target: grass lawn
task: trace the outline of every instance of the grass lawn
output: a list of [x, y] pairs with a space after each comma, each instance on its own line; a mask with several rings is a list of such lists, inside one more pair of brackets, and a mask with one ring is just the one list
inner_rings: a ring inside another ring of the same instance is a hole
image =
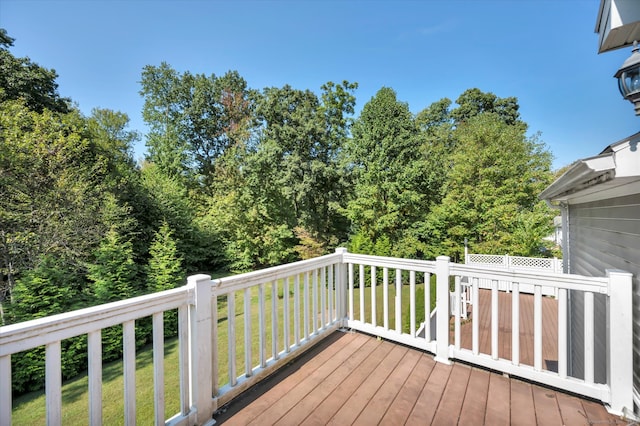
[[[282, 314], [286, 295], [289, 306], [289, 345], [294, 344], [294, 306], [296, 293], [294, 283], [291, 278], [288, 293], [283, 292], [284, 282], [279, 281], [275, 293], [270, 283], [265, 286], [266, 359], [271, 358], [272, 338], [272, 299], [277, 297], [278, 325], [278, 352], [284, 349], [283, 324]], [[148, 346], [137, 350], [136, 391], [137, 424], [153, 424], [154, 413], [152, 347]], [[124, 424], [124, 392], [121, 360], [103, 365], [103, 424]], [[63, 405], [62, 424], [81, 425], [88, 424], [88, 405], [87, 376], [83, 375], [64, 383], [62, 391]], [[178, 339], [166, 339], [165, 344], [165, 399], [166, 403], [165, 418], [169, 418], [179, 411]], [[13, 401], [13, 424], [18, 425], [46, 424], [44, 391], [39, 391], [20, 396]], [[221, 295], [218, 299], [218, 332], [219, 384], [229, 383], [228, 319], [227, 297]], [[245, 350], [244, 305], [245, 291], [235, 293], [235, 308], [236, 352], [234, 362], [237, 376], [243, 375], [245, 368]], [[253, 287], [249, 292], [251, 316], [251, 366], [259, 365], [258, 289]], [[395, 284], [390, 271], [389, 286], [389, 328], [395, 328]], [[403, 329], [408, 333], [409, 285], [403, 285], [401, 298]], [[383, 285], [376, 285], [376, 313], [378, 325], [383, 325]], [[424, 317], [424, 307], [423, 284], [416, 284], [416, 310], [418, 318]], [[371, 288], [365, 287], [365, 320], [371, 321]], [[354, 315], [357, 320], [360, 315], [360, 291], [357, 287], [354, 291]], [[301, 275], [297, 294], [300, 310], [304, 305], [303, 279]], [[303, 339], [305, 319], [301, 312], [299, 321], [300, 335]], [[432, 307], [435, 300], [434, 276], [431, 283]], [[320, 299], [318, 295], [316, 315], [319, 323]], [[306, 318], [309, 330], [313, 327], [311, 315]], [[311, 291], [309, 291], [309, 312], [313, 309]]]

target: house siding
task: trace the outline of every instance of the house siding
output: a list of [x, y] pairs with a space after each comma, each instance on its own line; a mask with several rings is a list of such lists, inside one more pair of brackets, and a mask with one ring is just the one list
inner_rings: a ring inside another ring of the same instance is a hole
[[[601, 276], [606, 275], [606, 269], [620, 269], [633, 273], [633, 362], [634, 386], [636, 390], [640, 390], [640, 194], [634, 194], [629, 196], [614, 198], [581, 204], [570, 205], [568, 214], [569, 230], [569, 272], [582, 275]], [[583, 377], [584, 349], [583, 321], [580, 315], [573, 315], [570, 324], [571, 348], [572, 356], [570, 362], [571, 374], [577, 377]], [[595, 299], [595, 316], [596, 336], [604, 336], [606, 329], [606, 301], [597, 295]], [[582, 312], [583, 306], [582, 294], [570, 294], [570, 308], [572, 312]], [[595, 341], [596, 361], [599, 362], [605, 359], [606, 341]], [[605, 380], [604, 371], [596, 371], [596, 381], [601, 382]]]

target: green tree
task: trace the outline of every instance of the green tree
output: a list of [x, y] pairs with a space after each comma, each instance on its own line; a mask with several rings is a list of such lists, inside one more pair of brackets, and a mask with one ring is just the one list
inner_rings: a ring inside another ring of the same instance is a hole
[[[8, 306], [9, 322], [18, 322], [40, 318], [69, 311], [84, 306], [86, 295], [82, 292], [84, 280], [79, 271], [71, 267], [69, 263], [62, 259], [51, 256], [46, 256], [32, 269], [27, 271], [18, 279], [14, 289], [11, 302]], [[12, 385], [14, 391], [20, 393], [41, 389], [45, 379], [44, 359], [44, 346], [30, 351], [22, 352], [11, 357], [13, 374]], [[62, 343], [62, 374], [65, 379], [75, 376], [81, 372], [86, 366], [86, 338], [65, 339]]]
[[160, 66], [145, 66], [142, 73], [140, 94], [144, 97], [143, 117], [150, 127], [147, 142], [149, 153], [148, 160], [158, 165], [162, 172], [172, 177], [181, 177], [187, 179], [191, 186], [197, 186], [194, 179], [199, 176], [200, 189], [207, 191], [215, 173], [216, 160], [230, 147], [238, 143], [243, 143], [248, 139], [252, 123], [253, 91], [248, 88], [245, 80], [235, 71], [230, 71], [221, 77], [198, 74], [194, 75], [189, 72], [179, 73], [164, 61]]
[[44, 110], [40, 113], [29, 109], [22, 100], [0, 102], [0, 191], [0, 268], [4, 277], [1, 298], [7, 298], [19, 272], [34, 268], [44, 254], [63, 258], [79, 269], [87, 261], [106, 229], [99, 220], [100, 203], [105, 189], [102, 183], [104, 175], [98, 170], [94, 146], [88, 138], [84, 119], [75, 111], [65, 114]]
[[150, 254], [150, 258], [147, 268], [147, 287], [150, 292], [156, 292], [175, 288], [181, 285], [184, 280], [184, 271], [182, 267], [182, 258], [178, 255], [176, 243], [172, 236], [168, 223], [165, 221], [157, 232], [149, 250]]
[[[347, 207], [347, 214], [354, 230], [352, 237], [365, 244], [375, 247], [379, 239], [384, 237], [393, 243], [393, 255], [420, 256], [421, 247], [412, 234], [412, 228], [420, 221], [424, 211], [429, 205], [429, 189], [425, 187], [426, 157], [421, 151], [417, 126], [407, 104], [397, 100], [395, 92], [389, 88], [383, 88], [364, 106], [360, 116], [353, 125], [353, 137], [347, 145], [347, 160], [352, 168], [353, 177], [355, 181], [354, 194]], [[387, 241], [377, 245], [387, 248]]]
[[451, 117], [458, 126], [471, 118], [484, 113], [494, 113], [502, 121], [508, 125], [525, 124], [520, 120], [519, 105], [515, 97], [500, 98], [490, 92], [483, 92], [477, 88], [468, 89], [460, 95], [456, 101], [459, 106], [451, 111]]
[[[149, 292], [156, 292], [175, 288], [183, 284], [184, 278], [184, 270], [182, 267], [182, 260], [178, 254], [176, 244], [172, 236], [168, 223], [165, 221], [156, 233], [150, 248], [150, 257], [149, 262], [146, 268], [147, 278], [147, 288]], [[176, 336], [178, 331], [177, 312], [174, 310], [164, 313], [164, 332], [165, 336]]]
[[95, 254], [95, 261], [87, 266], [89, 271], [87, 276], [93, 283], [92, 288], [97, 301], [103, 303], [126, 299], [142, 293], [140, 284], [136, 280], [138, 271], [133, 259], [132, 241], [123, 241], [120, 235], [114, 230], [110, 230], [106, 234]]
[[58, 85], [55, 81], [57, 77], [55, 70], [49, 70], [34, 63], [28, 58], [17, 58], [10, 53], [8, 49], [13, 45], [14, 39], [9, 37], [5, 29], [0, 28], [0, 102], [22, 99], [27, 107], [34, 111], [41, 112], [45, 109], [63, 113], [69, 111], [70, 100], [59, 96], [57, 91]]
[[535, 240], [549, 231], [553, 214], [538, 201], [537, 196], [552, 180], [550, 169], [551, 155], [537, 139], [525, 137], [525, 126], [521, 124], [508, 125], [498, 113], [487, 112], [471, 117], [455, 129], [456, 149], [450, 158], [452, 165], [445, 187], [445, 195], [441, 203], [432, 210], [424, 232], [431, 240], [431, 254], [448, 254], [459, 260], [466, 237], [472, 250], [480, 253], [528, 255], [540, 254], [540, 250], [535, 250]]

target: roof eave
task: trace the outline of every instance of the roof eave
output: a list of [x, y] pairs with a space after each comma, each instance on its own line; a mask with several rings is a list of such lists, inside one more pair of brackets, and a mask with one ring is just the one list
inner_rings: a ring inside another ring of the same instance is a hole
[[540, 200], [557, 201], [565, 198], [569, 195], [602, 182], [612, 179], [615, 174], [615, 161], [613, 153], [606, 153], [597, 156], [577, 161], [574, 165], [542, 192], [539, 196]]

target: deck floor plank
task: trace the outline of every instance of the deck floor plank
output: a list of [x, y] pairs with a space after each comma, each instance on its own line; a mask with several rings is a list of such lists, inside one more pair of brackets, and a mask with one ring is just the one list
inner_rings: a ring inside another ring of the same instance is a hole
[[484, 420], [485, 425], [510, 425], [510, 384], [507, 378], [499, 374], [491, 373], [489, 381], [489, 387], [487, 405]]
[[467, 389], [471, 370], [469, 366], [462, 364], [454, 364], [441, 400], [433, 420], [434, 424], [446, 426], [447, 425], [457, 425], [460, 414]]
[[471, 369], [471, 372], [459, 420], [459, 424], [463, 425], [480, 424], [484, 421], [488, 395], [490, 374], [488, 371], [479, 369]]
[[[347, 356], [351, 353], [356, 353], [359, 348], [370, 340], [363, 335], [353, 339], [344, 345], [331, 345], [314, 357], [314, 367], [306, 371], [302, 370], [295, 371], [273, 386], [269, 391], [258, 396], [249, 404], [245, 408], [242, 416], [234, 417], [228, 420], [230, 425], [241, 424], [248, 424], [253, 420], [261, 416], [272, 406], [282, 399], [289, 391], [297, 386], [306, 377], [321, 367], [327, 362], [337, 357], [339, 358], [342, 352]], [[337, 333], [334, 339], [344, 337]]]
[[562, 418], [559, 409], [555, 391], [536, 386], [532, 386], [532, 390], [534, 402], [537, 422], [538, 424], [554, 426], [552, 425], [558, 425], [562, 426], [563, 424]]
[[561, 416], [564, 424], [567, 425], [580, 425], [588, 423], [588, 418], [582, 403], [581, 400], [576, 397], [558, 391], [556, 395]]
[[376, 367], [396, 345], [392, 343], [384, 341], [377, 341], [378, 345], [369, 357], [368, 357], [357, 367], [349, 374], [345, 376], [345, 380], [320, 404], [316, 408], [301, 424], [309, 425], [326, 424], [346, 402], [353, 393], [357, 390]]
[[375, 339], [369, 339], [369, 341], [347, 359], [342, 367], [334, 371], [324, 378], [318, 377], [319, 382], [313, 391], [306, 394], [288, 413], [275, 424], [299, 424], [325, 400], [345, 379], [344, 371], [351, 371], [358, 367], [373, 351], [379, 344]]
[[510, 380], [510, 396], [511, 418], [511, 424], [516, 425], [524, 425], [535, 424], [536, 418], [535, 404], [534, 403], [533, 396], [530, 384], [517, 380]]
[[436, 363], [406, 423], [408, 425], [418, 425], [431, 424], [432, 420], [435, 415], [447, 382], [453, 366], [446, 365], [441, 363]]
[[353, 424], [370, 401], [372, 401], [389, 379], [391, 374], [396, 371], [399, 363], [404, 357], [408, 350], [407, 348], [399, 345], [394, 345], [393, 349], [387, 355], [373, 370], [359, 388], [348, 398], [346, 402], [336, 413], [327, 424], [334, 425]]
[[367, 404], [353, 424], [367, 426], [377, 423], [385, 414], [388, 408], [394, 400], [398, 393], [398, 389], [402, 389], [421, 357], [421, 353], [411, 350], [407, 350], [396, 367], [373, 396], [369, 399]]
[[387, 410], [384, 416], [379, 424], [404, 424], [409, 417], [420, 395], [421, 394], [436, 363], [429, 355], [422, 353], [411, 374], [403, 386], [399, 391], [392, 404]]

